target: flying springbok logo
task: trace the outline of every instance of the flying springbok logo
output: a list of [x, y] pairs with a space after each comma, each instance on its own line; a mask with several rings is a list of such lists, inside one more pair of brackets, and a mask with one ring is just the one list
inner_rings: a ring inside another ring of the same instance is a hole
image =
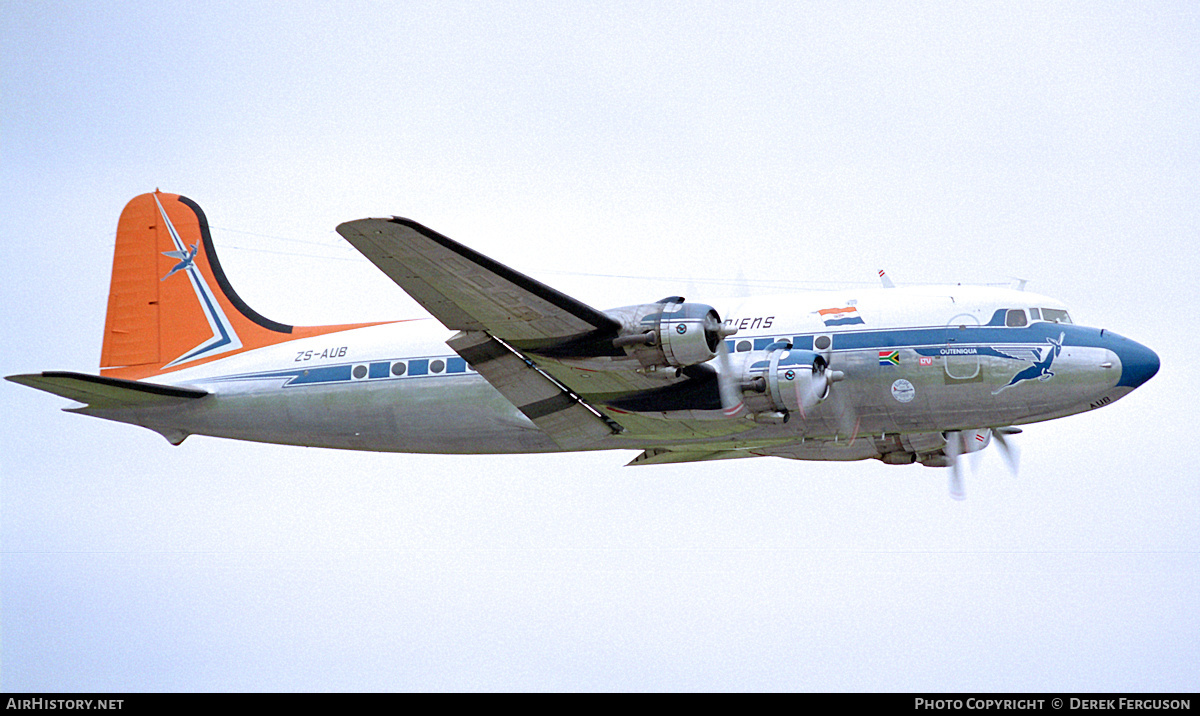
[[1050, 345], [1039, 360], [1033, 362], [1032, 365], [1018, 372], [1009, 383], [993, 392], [996, 395], [1008, 388], [1024, 381], [1036, 379], [1043, 381], [1052, 378], [1055, 374], [1051, 369], [1054, 361], [1061, 352], [1066, 333], [1060, 333], [1059, 339], [1047, 338], [1047, 341]]
[[161, 278], [160, 281], [164, 281], [179, 271], [187, 269], [194, 265], [194, 260], [198, 251], [198, 244], [191, 244], [190, 250], [184, 251], [166, 251], [160, 253], [171, 258], [178, 259], [179, 263], [172, 268], [167, 275]]
[[160, 253], [179, 261], [161, 281], [165, 281], [177, 273], [188, 277], [212, 335], [193, 348], [162, 367], [169, 368], [195, 360], [221, 354], [242, 348], [242, 343], [216, 297], [195, 262], [198, 252], [198, 244], [186, 246], [161, 203], [156, 193], [154, 199], [176, 250]]

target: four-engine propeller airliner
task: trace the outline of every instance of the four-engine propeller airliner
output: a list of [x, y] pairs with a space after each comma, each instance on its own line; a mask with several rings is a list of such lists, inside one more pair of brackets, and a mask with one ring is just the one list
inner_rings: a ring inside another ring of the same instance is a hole
[[768, 456], [807, 460], [863, 460], [950, 468], [952, 496], [963, 497], [958, 456], [983, 449], [994, 439], [1007, 455], [1015, 427], [1108, 406], [1150, 379], [1160, 367], [1154, 351], [1108, 331], [1074, 324], [1062, 302], [1024, 291], [978, 287], [894, 287], [881, 271], [884, 287], [741, 299], [717, 309], [676, 296], [610, 310], [597, 310], [406, 218], [364, 219], [340, 224], [338, 233], [431, 313], [432, 319], [300, 328], [270, 321], [246, 306], [230, 285], [217, 259], [204, 212], [188, 198], [156, 191], [133, 198], [119, 220], [99, 375], [59, 372], [8, 376], [11, 380], [76, 401], [69, 411], [147, 427], [176, 444], [195, 434], [281, 444], [394, 452], [476, 454], [638, 449], [632, 466]]

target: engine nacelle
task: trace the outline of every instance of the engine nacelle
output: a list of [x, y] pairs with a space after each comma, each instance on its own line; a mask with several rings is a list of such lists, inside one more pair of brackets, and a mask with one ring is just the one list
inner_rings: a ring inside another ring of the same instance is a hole
[[742, 394], [747, 410], [756, 415], [769, 419], [774, 416], [785, 421], [793, 412], [803, 417], [829, 394], [831, 378], [825, 358], [815, 352], [806, 350], [793, 350], [788, 342], [780, 341], [769, 346], [763, 351], [757, 351], [748, 355], [743, 369]]
[[627, 330], [614, 341], [614, 346], [627, 349], [645, 368], [662, 367], [681, 368], [706, 362], [716, 357], [721, 342], [728, 333], [715, 309], [705, 304], [685, 302], [682, 297], [670, 297], [654, 303], [620, 309], [610, 312], [627, 326]]

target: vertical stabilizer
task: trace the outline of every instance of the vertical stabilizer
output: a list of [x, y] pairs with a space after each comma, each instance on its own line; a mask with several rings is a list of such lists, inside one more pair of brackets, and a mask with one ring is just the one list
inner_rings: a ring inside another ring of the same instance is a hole
[[151, 195], [142, 195], [128, 203], [121, 215], [118, 225], [100, 368], [156, 364], [159, 360], [159, 301], [157, 281], [158, 261], [155, 254], [158, 244], [156, 228], [157, 222], [153, 202], [147, 200]]
[[219, 263], [203, 210], [187, 197], [155, 191], [133, 198], [122, 212], [118, 226], [100, 366], [104, 375], [136, 379], [198, 364], [246, 350], [302, 337], [348, 329], [356, 326], [296, 328], [266, 319], [247, 306], [231, 287]]

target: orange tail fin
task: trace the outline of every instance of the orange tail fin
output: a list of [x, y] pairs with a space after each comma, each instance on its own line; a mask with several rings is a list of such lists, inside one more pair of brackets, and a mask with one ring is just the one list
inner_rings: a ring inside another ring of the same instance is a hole
[[156, 192], [137, 196], [127, 204], [119, 219], [100, 368], [103, 375], [136, 379], [191, 366], [244, 351], [309, 336], [360, 327], [352, 325], [295, 328], [265, 318], [247, 306], [231, 287], [217, 259], [205, 214], [197, 204], [183, 196]]

